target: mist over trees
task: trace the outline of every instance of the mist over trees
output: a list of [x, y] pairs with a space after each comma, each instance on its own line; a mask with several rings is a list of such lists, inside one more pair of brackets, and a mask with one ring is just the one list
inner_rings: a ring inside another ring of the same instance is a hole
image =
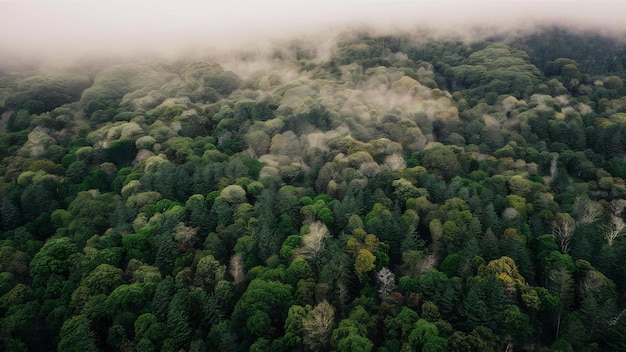
[[386, 34], [364, 31], [341, 33], [330, 48], [295, 40], [267, 51], [234, 51], [227, 60], [189, 60], [95, 63], [58, 70], [0, 70], [0, 344], [5, 351], [374, 351], [623, 351], [626, 347], [626, 271], [626, 183], [626, 42], [601, 34], [551, 27], [511, 37], [496, 35], [470, 41], [455, 37], [431, 37], [424, 33]]

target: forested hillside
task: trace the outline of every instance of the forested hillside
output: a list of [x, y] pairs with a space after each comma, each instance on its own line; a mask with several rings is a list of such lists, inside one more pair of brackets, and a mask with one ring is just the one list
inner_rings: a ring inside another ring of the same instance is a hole
[[626, 112], [626, 46], [623, 41], [593, 33], [572, 32], [562, 28], [547, 28], [515, 37], [496, 36], [472, 41], [450, 38], [429, 39], [422, 34], [382, 35], [355, 32], [338, 35], [331, 50], [295, 40], [270, 51], [232, 53], [229, 60], [182, 60], [79, 64], [63, 70], [0, 70], [0, 351], [626, 351]]

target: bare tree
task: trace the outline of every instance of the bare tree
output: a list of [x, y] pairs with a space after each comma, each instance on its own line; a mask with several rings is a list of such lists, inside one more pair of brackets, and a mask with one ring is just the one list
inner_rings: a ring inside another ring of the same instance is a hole
[[575, 201], [575, 208], [577, 209], [578, 217], [578, 223], [585, 224], [592, 224], [600, 219], [603, 213], [603, 208], [601, 204], [595, 201], [593, 201], [585, 197], [577, 197]]
[[423, 257], [419, 264], [419, 271], [420, 273], [424, 273], [434, 268], [437, 263], [437, 253], [435, 252], [433, 253], [427, 254], [427, 255]]
[[299, 253], [306, 258], [312, 258], [316, 256], [323, 248], [324, 244], [324, 240], [329, 233], [326, 225], [319, 221], [316, 221], [309, 226], [309, 233], [303, 236], [302, 241], [302, 246], [299, 251]]
[[395, 280], [395, 275], [388, 268], [384, 267], [376, 274], [376, 276], [379, 286], [378, 294], [379, 293], [379, 298], [383, 299], [389, 295], [396, 287]]
[[566, 254], [569, 250], [569, 243], [574, 232], [576, 225], [575, 221], [569, 214], [565, 213], [557, 213], [552, 223], [552, 233], [556, 238], [562, 252]]
[[558, 175], [558, 170], [557, 163], [558, 157], [559, 155], [555, 153], [551, 161], [550, 170], [550, 175], [552, 180], [554, 180]]
[[608, 323], [609, 323], [610, 326], [615, 326], [617, 323], [619, 321], [626, 311], [626, 309], [624, 309], [617, 315], [610, 319]]
[[626, 200], [622, 199], [613, 199], [609, 204], [610, 209], [612, 213], [613, 214], [619, 216], [623, 211], [626, 206]]
[[302, 325], [304, 329], [304, 337], [303, 341], [310, 351], [315, 351], [324, 350], [329, 343], [332, 326], [334, 322], [334, 307], [325, 300], [323, 300], [302, 319]]
[[180, 248], [184, 249], [188, 249], [193, 247], [197, 240], [196, 233], [197, 235], [198, 228], [194, 228], [186, 226], [183, 222], [177, 224], [174, 231], [175, 231], [174, 238]]
[[558, 158], [558, 154], [554, 153], [551, 161], [550, 168], [550, 175], [545, 177], [544, 178], [544, 182], [548, 185], [549, 185], [555, 180], [558, 175], [558, 166], [557, 162]]
[[243, 265], [243, 260], [241, 255], [237, 253], [232, 256], [229, 263], [229, 272], [231, 275], [235, 284], [243, 283], [245, 277]]
[[511, 221], [519, 219], [521, 214], [515, 208], [511, 207], [507, 207], [504, 211], [503, 214], [503, 216], [506, 220]]
[[400, 154], [396, 153], [390, 155], [385, 158], [385, 165], [386, 165], [393, 171], [395, 171], [401, 169], [406, 168], [406, 163], [404, 159]]
[[626, 228], [626, 224], [621, 216], [611, 215], [611, 220], [609, 224], [605, 226], [603, 235], [607, 242], [610, 248], [616, 239], [624, 234], [624, 228]]
[[607, 285], [608, 279], [604, 275], [597, 271], [593, 270], [587, 270], [578, 281], [578, 295], [583, 299], [597, 292], [604, 286]]
[[611, 212], [611, 218], [609, 224], [604, 226], [603, 236], [607, 241], [608, 245], [611, 247], [617, 238], [624, 234], [624, 229], [626, 228], [626, 224], [622, 217], [622, 213], [626, 205], [626, 200], [622, 199], [613, 199], [609, 204], [609, 209]]

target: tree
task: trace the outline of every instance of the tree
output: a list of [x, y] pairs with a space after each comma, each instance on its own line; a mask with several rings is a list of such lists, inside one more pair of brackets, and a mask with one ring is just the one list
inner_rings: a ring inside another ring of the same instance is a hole
[[207, 232], [209, 227], [209, 212], [207, 208], [204, 195], [199, 194], [195, 194], [190, 196], [186, 202], [185, 207], [187, 214], [188, 223], [190, 227], [199, 229], [198, 232], [203, 233]]
[[448, 342], [443, 338], [439, 336], [439, 331], [436, 325], [423, 319], [419, 319], [415, 324], [413, 329], [409, 337], [409, 341], [414, 350], [431, 351], [446, 351]]
[[374, 345], [367, 337], [354, 334], [351, 334], [338, 341], [337, 345], [337, 351], [342, 352], [369, 352], [373, 350]]
[[329, 233], [327, 226], [320, 221], [316, 221], [308, 226], [309, 232], [302, 236], [302, 246], [297, 252], [302, 255], [308, 259], [313, 259], [323, 250], [324, 246], [324, 240], [328, 237]]
[[519, 309], [518, 305], [509, 305], [505, 310], [503, 315], [502, 329], [507, 332], [507, 334], [512, 336], [515, 341], [519, 342], [523, 342], [525, 338], [531, 334], [532, 330], [529, 317]]
[[[146, 308], [146, 302], [149, 302], [153, 294], [154, 284], [150, 283], [135, 283], [133, 284], [123, 284], [119, 286], [107, 297], [98, 298], [94, 305], [99, 303], [113, 319], [114, 324], [124, 325], [128, 330], [135, 319], [137, 314]], [[91, 307], [95, 309], [100, 307]]]
[[73, 264], [73, 260], [76, 256], [76, 244], [69, 238], [63, 237], [49, 240], [33, 258], [30, 263], [30, 274], [34, 281], [34, 285], [45, 285], [48, 278], [52, 275], [57, 275], [63, 277], [67, 277]]
[[391, 154], [385, 158], [385, 165], [386, 165], [393, 171], [394, 171], [406, 168], [406, 163], [404, 159], [401, 155], [397, 154]]
[[415, 324], [419, 318], [418, 313], [406, 306], [401, 306], [399, 312], [394, 316], [389, 315], [384, 318], [384, 324], [385, 328], [383, 333], [385, 341], [397, 340], [401, 345], [403, 350], [408, 347], [408, 338], [413, 329]]
[[2, 201], [0, 205], [0, 216], [2, 227], [5, 231], [13, 229], [19, 226], [21, 219], [21, 215], [18, 209], [12, 201], [8, 198], [2, 196]]
[[560, 248], [563, 253], [567, 253], [569, 250], [570, 241], [573, 235], [576, 225], [575, 220], [567, 213], [556, 213], [553, 220], [552, 225], [552, 233], [556, 238]]
[[367, 278], [367, 273], [371, 271], [375, 268], [375, 263], [374, 265], [376, 259], [372, 253], [367, 249], [364, 248], [359, 250], [355, 260], [355, 264], [354, 265], [357, 276], [361, 282], [365, 281]]
[[337, 351], [371, 351], [373, 348], [373, 344], [367, 337], [368, 330], [374, 326], [375, 322], [372, 318], [362, 306], [358, 306], [352, 310], [349, 317], [339, 322], [339, 326], [333, 331], [331, 339], [333, 346], [336, 346]]
[[496, 277], [501, 282], [502, 282], [505, 289], [511, 299], [516, 299], [518, 291], [523, 291], [527, 286], [524, 277], [519, 273], [518, 268], [515, 262], [512, 258], [505, 256], [498, 259], [490, 261], [486, 266], [479, 268], [479, 275], [486, 278], [492, 275]]
[[269, 337], [273, 336], [274, 327], [283, 326], [290, 305], [292, 301], [291, 286], [274, 281], [269, 281], [258, 279], [254, 279], [250, 283], [236, 305], [232, 317], [233, 330], [238, 332], [241, 339], [245, 341], [253, 341], [257, 338], [263, 336]]
[[194, 284], [198, 287], [202, 288], [205, 292], [209, 294], [213, 293], [214, 288], [218, 281], [223, 280], [226, 270], [226, 266], [220, 264], [212, 255], [208, 255], [200, 259], [196, 267], [194, 278]]
[[506, 306], [507, 298], [502, 287], [495, 276], [491, 276], [484, 280], [474, 282], [467, 292], [459, 312], [466, 318], [465, 326], [469, 329], [472, 329], [483, 326], [496, 331], [501, 323], [502, 315]]
[[243, 260], [241, 254], [236, 253], [231, 256], [229, 263], [229, 272], [235, 284], [239, 284], [243, 282], [245, 278], [244, 267]]
[[88, 288], [91, 295], [104, 294], [108, 294], [114, 289], [122, 283], [122, 270], [111, 265], [107, 264], [100, 264], [86, 277], [83, 279], [82, 284]]
[[567, 272], [560, 269], [554, 269], [550, 272], [549, 279], [549, 283], [548, 287], [551, 293], [560, 300], [560, 304], [558, 312], [555, 341], [559, 339], [562, 317], [564, 313], [566, 313], [569, 306], [573, 298], [574, 290], [574, 282], [571, 275]]
[[611, 211], [609, 224], [604, 226], [603, 231], [603, 236], [607, 242], [607, 243], [611, 248], [615, 240], [619, 237], [623, 235], [623, 231], [626, 225], [622, 217], [622, 213], [624, 208], [624, 201], [620, 199], [616, 199], [610, 202], [610, 208]]
[[256, 242], [258, 249], [257, 256], [263, 262], [273, 255], [277, 253], [283, 240], [280, 236], [275, 236], [276, 222], [276, 215], [274, 211], [274, 206], [276, 193], [274, 190], [264, 189], [259, 197], [255, 206], [255, 212], [257, 213], [258, 225], [256, 235]]
[[301, 280], [306, 280], [310, 279], [313, 275], [313, 271], [309, 263], [302, 258], [295, 258], [289, 266], [285, 271], [285, 281], [294, 287], [296, 287]]
[[242, 203], [246, 201], [246, 192], [241, 186], [237, 185], [228, 185], [220, 192], [220, 196], [229, 203], [233, 203], [237, 204]]
[[395, 280], [395, 275], [388, 268], [384, 267], [379, 271], [377, 272], [376, 277], [379, 287], [378, 293], [380, 298], [383, 299], [389, 295], [396, 287]]
[[454, 152], [448, 147], [441, 145], [436, 145], [421, 152], [422, 156], [422, 164], [429, 170], [440, 176], [445, 180], [449, 180], [458, 175], [461, 170], [460, 164]]
[[326, 349], [329, 343], [332, 325], [334, 324], [334, 307], [325, 300], [323, 300], [302, 319], [302, 326], [304, 330], [304, 336], [303, 343], [312, 351], [322, 351]]
[[268, 153], [271, 144], [270, 137], [263, 131], [257, 130], [248, 133], [245, 137], [245, 140], [249, 148], [256, 154], [254, 155], [260, 156]]
[[603, 209], [600, 203], [590, 200], [587, 198], [577, 197], [574, 205], [578, 212], [578, 222], [582, 224], [592, 224], [599, 220], [603, 213]]
[[608, 225], [606, 225], [603, 234], [603, 236], [610, 248], [614, 243], [617, 238], [623, 235], [623, 231], [626, 226], [626, 224], [621, 216], [617, 216], [612, 214], [611, 219]]
[[492, 352], [500, 350], [499, 348], [500, 340], [490, 329], [481, 326], [473, 330], [468, 334], [458, 331], [454, 332], [449, 341], [449, 345], [450, 351], [460, 352], [463, 351], [479, 351]]
[[61, 329], [60, 338], [58, 345], [58, 350], [63, 351], [98, 351], [96, 344], [96, 335], [90, 327], [90, 321], [85, 317], [81, 315], [74, 316], [65, 321]]
[[167, 317], [167, 323], [169, 334], [173, 344], [176, 349], [187, 347], [190, 341], [192, 333], [192, 330], [190, 326], [189, 297], [189, 292], [187, 289], [181, 288], [173, 297], [169, 307], [169, 311]]
[[132, 161], [136, 156], [137, 152], [134, 141], [127, 139], [120, 139], [110, 143], [107, 150], [108, 152], [109, 158], [115, 165], [120, 166], [126, 166], [130, 165]]
[[151, 313], [145, 313], [139, 316], [138, 316], [133, 325], [134, 331], [135, 340], [138, 341], [144, 338], [156, 341], [160, 340], [164, 337], [158, 335], [162, 332], [159, 328], [159, 323], [156, 317]]
[[310, 306], [304, 307], [296, 304], [291, 306], [288, 311], [288, 314], [284, 326], [285, 334], [283, 338], [285, 342], [290, 344], [290, 347], [294, 347], [302, 343], [304, 333], [303, 322], [304, 317], [310, 312]]

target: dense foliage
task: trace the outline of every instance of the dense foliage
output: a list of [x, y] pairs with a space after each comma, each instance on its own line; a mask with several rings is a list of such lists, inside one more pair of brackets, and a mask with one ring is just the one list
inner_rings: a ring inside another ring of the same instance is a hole
[[0, 175], [0, 343], [5, 351], [180, 351], [490, 351], [513, 350], [566, 351], [626, 351], [626, 213], [626, 44], [607, 37], [549, 28], [531, 35], [473, 41], [362, 34], [341, 35], [330, 58], [321, 59], [315, 47], [293, 44], [274, 50], [263, 69], [244, 75], [212, 62], [142, 63], [79, 67], [69, 72], [4, 72], [0, 74]]

